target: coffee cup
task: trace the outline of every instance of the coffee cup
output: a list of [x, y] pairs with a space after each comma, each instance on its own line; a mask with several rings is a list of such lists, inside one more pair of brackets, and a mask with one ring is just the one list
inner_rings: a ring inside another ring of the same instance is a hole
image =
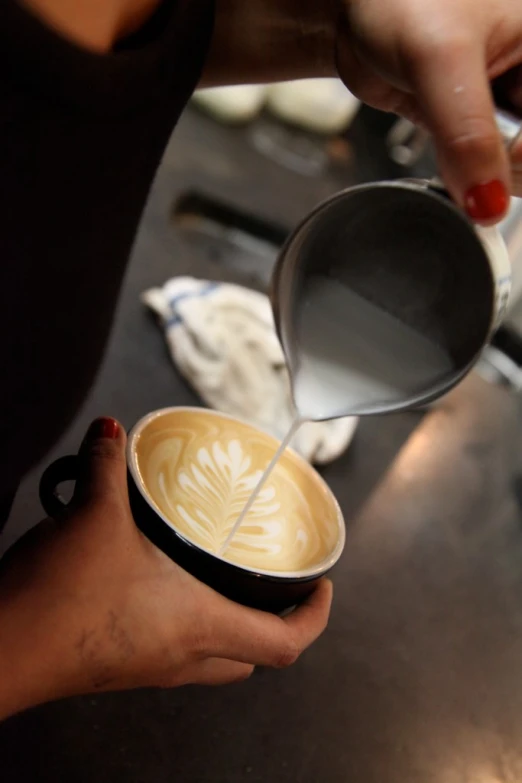
[[[335, 497], [318, 473], [292, 449], [286, 449], [226, 551], [219, 554], [227, 536], [278, 448], [278, 441], [263, 431], [238, 419], [206, 409], [179, 407], [154, 411], [138, 421], [129, 433], [127, 448], [128, 484], [131, 509], [137, 526], [156, 546], [188, 572], [225, 596], [242, 604], [272, 612], [281, 612], [300, 602], [313, 591], [317, 583], [337, 562], [344, 548], [345, 532], [343, 517]], [[68, 508], [57, 491], [61, 483], [77, 479], [78, 457], [60, 458], [44, 472], [40, 484], [40, 500], [49, 516], [58, 517]]]

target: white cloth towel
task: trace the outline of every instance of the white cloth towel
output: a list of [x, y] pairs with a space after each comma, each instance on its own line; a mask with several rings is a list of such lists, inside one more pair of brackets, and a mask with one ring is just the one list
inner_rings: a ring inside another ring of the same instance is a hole
[[[290, 428], [293, 409], [288, 375], [282, 350], [275, 332], [271, 305], [266, 295], [236, 285], [198, 280], [187, 276], [170, 279], [162, 288], [153, 288], [143, 293], [141, 300], [159, 316], [174, 363], [207, 405], [222, 412], [239, 417], [282, 439]], [[350, 443], [357, 424], [357, 418], [347, 418], [329, 422], [307, 423], [301, 427], [292, 443], [293, 448], [309, 461], [318, 464], [331, 462], [344, 452]]]

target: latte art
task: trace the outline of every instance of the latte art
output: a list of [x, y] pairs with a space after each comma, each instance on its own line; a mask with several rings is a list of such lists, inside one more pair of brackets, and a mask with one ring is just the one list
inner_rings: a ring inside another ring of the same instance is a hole
[[[150, 421], [140, 434], [136, 446], [137, 465], [144, 487], [159, 511], [180, 534], [211, 553], [218, 553], [277, 449], [275, 439], [239, 422], [209, 412], [184, 410], [171, 412]], [[225, 559], [247, 567], [273, 571], [297, 571], [318, 565], [332, 553], [338, 540], [337, 508], [329, 492], [317, 479], [313, 470], [290, 451], [286, 451], [256, 500], [226, 552]]]

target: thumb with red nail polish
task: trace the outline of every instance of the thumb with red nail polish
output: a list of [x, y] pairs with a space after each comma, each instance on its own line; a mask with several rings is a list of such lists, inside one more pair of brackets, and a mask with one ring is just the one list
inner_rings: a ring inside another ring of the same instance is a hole
[[93, 421], [88, 430], [80, 449], [80, 473], [76, 486], [75, 498], [80, 503], [118, 498], [127, 502], [127, 476], [125, 447], [126, 443], [126, 437], [124, 429], [114, 418], [102, 417]]
[[87, 436], [90, 439], [109, 439], [116, 440], [120, 429], [120, 425], [115, 419], [108, 417], [102, 417], [93, 421], [88, 431]]

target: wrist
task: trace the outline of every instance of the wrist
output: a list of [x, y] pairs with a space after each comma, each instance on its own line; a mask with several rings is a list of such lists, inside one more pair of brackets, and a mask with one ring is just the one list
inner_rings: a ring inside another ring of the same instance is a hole
[[338, 75], [336, 51], [338, 32], [343, 0], [323, 0], [319, 3], [312, 1], [307, 3], [310, 7], [307, 20], [303, 22], [303, 31], [311, 27], [315, 40], [317, 66], [320, 74], [329, 77]]
[[[38, 602], [32, 595], [3, 596], [0, 600], [0, 721], [12, 715], [30, 708], [75, 693], [68, 660], [64, 660], [62, 638], [64, 634], [51, 621], [46, 628], [37, 620], [31, 604]], [[44, 607], [39, 607], [45, 615]]]
[[336, 40], [342, 0], [216, 0], [214, 32], [201, 86], [209, 86], [244, 83], [264, 83], [305, 78], [337, 76], [336, 57]]
[[341, 4], [345, 0], [295, 0], [271, 0], [271, 2], [265, 2], [265, 6], [275, 5], [281, 16], [281, 25], [283, 29], [287, 23], [291, 26], [291, 30], [287, 29], [286, 41], [284, 34], [280, 36], [283, 44], [282, 51], [284, 56], [290, 57], [290, 52], [295, 55], [290, 45], [291, 40], [295, 41], [298, 49], [297, 59], [302, 61], [303, 78], [314, 77], [329, 77], [337, 75], [336, 58], [336, 43]]

